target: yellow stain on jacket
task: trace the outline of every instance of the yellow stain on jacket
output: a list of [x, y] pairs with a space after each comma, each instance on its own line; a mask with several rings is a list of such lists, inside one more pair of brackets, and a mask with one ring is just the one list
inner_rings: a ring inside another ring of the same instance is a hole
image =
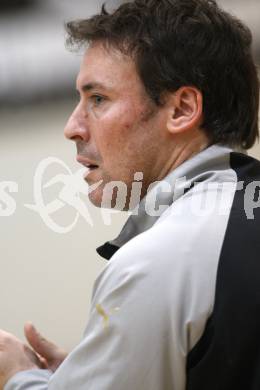
[[113, 309], [108, 313], [107, 314], [103, 307], [99, 304], [96, 304], [96, 309], [97, 311], [103, 319], [103, 324], [105, 329], [107, 329], [109, 325], [109, 321], [110, 315], [117, 311], [121, 310], [119, 309], [121, 308], [117, 307]]

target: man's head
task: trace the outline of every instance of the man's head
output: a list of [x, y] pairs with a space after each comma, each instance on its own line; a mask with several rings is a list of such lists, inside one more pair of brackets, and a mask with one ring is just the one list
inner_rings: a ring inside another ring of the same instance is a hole
[[[77, 142], [79, 158], [82, 163], [97, 165], [98, 169], [92, 170], [87, 180], [91, 183], [102, 179], [105, 184], [112, 180], [123, 181], [127, 185], [129, 198], [135, 172], [144, 172], [143, 196], [152, 181], [161, 179], [172, 169], [178, 165], [177, 160], [187, 145], [192, 145], [189, 149], [203, 148], [208, 143], [222, 143], [227, 145], [248, 148], [254, 145], [258, 132], [259, 83], [251, 52], [251, 35], [248, 29], [239, 21], [218, 8], [213, 0], [138, 0], [121, 5], [112, 15], [103, 8], [101, 13], [89, 19], [68, 23], [67, 28], [69, 35], [69, 44], [90, 44], [83, 60], [77, 83], [81, 99], [67, 126], [66, 135]], [[100, 205], [103, 186], [89, 196], [95, 205]]]

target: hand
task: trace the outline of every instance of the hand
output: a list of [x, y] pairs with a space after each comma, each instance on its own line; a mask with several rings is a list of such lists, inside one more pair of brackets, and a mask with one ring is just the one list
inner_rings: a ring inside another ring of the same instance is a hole
[[35, 353], [31, 349], [10, 333], [0, 330], [0, 390], [2, 390], [4, 386], [11, 377], [17, 373], [21, 371], [42, 368], [42, 364]]
[[56, 370], [64, 360], [67, 356], [67, 353], [53, 343], [44, 338], [35, 328], [32, 323], [26, 323], [24, 329], [25, 335], [30, 345], [38, 356], [42, 364], [51, 371], [55, 372]]

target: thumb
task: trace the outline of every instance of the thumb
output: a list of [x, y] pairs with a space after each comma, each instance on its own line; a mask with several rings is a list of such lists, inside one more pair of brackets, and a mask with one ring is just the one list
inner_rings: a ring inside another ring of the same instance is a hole
[[55, 370], [63, 361], [67, 357], [67, 353], [63, 350], [50, 341], [43, 337], [34, 326], [33, 324], [29, 322], [25, 324], [24, 331], [27, 340], [35, 352], [45, 359], [50, 369]]

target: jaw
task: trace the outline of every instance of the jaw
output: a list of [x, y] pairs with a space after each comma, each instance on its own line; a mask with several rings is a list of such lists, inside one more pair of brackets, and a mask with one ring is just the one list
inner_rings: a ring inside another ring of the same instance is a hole
[[107, 209], [112, 209], [120, 211], [127, 211], [132, 210], [138, 205], [145, 194], [145, 191], [142, 191], [143, 183], [141, 182], [133, 182], [128, 185], [122, 181], [112, 181], [108, 182], [104, 182], [95, 189], [91, 190], [91, 187], [94, 188], [95, 184], [90, 185], [90, 192], [88, 196], [90, 201], [95, 207]]

